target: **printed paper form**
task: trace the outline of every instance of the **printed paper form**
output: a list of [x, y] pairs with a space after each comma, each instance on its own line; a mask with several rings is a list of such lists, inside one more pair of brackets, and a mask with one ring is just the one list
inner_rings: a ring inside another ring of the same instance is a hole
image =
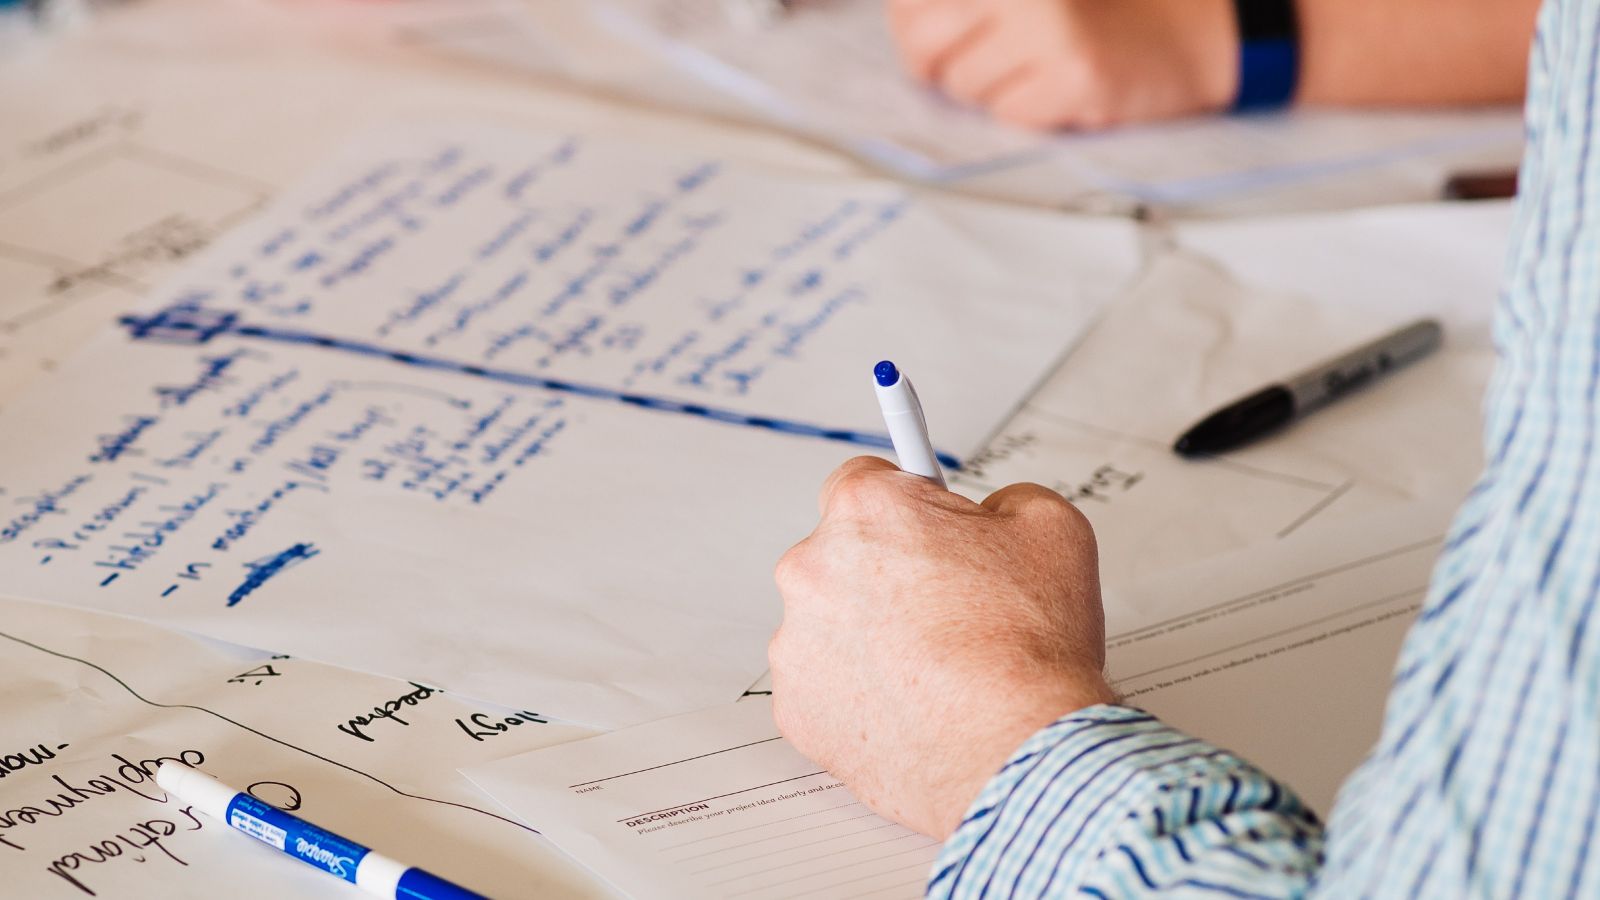
[[[1398, 644], [1420, 606], [1449, 515], [1448, 505], [1402, 507], [1388, 514], [1262, 546], [1107, 596], [1108, 675], [1128, 704], [1149, 710], [1178, 728], [1237, 753], [1284, 780], [1321, 812], [1330, 808], [1338, 786], [1365, 754], [1378, 733]], [[463, 770], [469, 778], [580, 861], [624, 890], [639, 896], [842, 897], [919, 895], [938, 848], [932, 841], [870, 815], [775, 735], [768, 698], [761, 697]]]
[[587, 730], [546, 722], [537, 711], [491, 710], [409, 682], [352, 673], [299, 659], [221, 651], [194, 639], [133, 620], [0, 598], [0, 678], [5, 685], [5, 716], [0, 725], [0, 873], [5, 897], [56, 900], [229, 897], [253, 900], [287, 897], [347, 898], [351, 887], [269, 850], [167, 799], [149, 776], [157, 759], [195, 765], [258, 797], [493, 897], [603, 897], [614, 893], [473, 788], [454, 768], [587, 735]]
[[[1068, 360], [985, 451], [951, 482], [973, 498], [1009, 482], [1029, 480], [1053, 487], [1075, 502], [1097, 527], [1104, 583], [1121, 588], [1151, 574], [1399, 503], [1463, 495], [1480, 468], [1480, 403], [1492, 361], [1488, 336], [1508, 221], [1506, 208], [1428, 206], [1241, 222], [1186, 224], [1177, 227], [1178, 249], [1161, 252], [1131, 290], [1117, 300]], [[1211, 409], [1426, 314], [1443, 320], [1446, 337], [1442, 351], [1266, 439], [1215, 460], [1185, 461], [1170, 451], [1175, 437]]]
[[843, 458], [883, 444], [866, 376], [873, 361], [891, 356], [918, 373], [945, 451], [970, 455], [1062, 354], [1132, 266], [1131, 227], [913, 197], [888, 184], [767, 175], [717, 159], [466, 127], [385, 135], [361, 147], [209, 251], [52, 381], [11, 405], [0, 427], [3, 586], [19, 595], [143, 616], [217, 637], [405, 677], [514, 706], [536, 701], [559, 718], [614, 726], [726, 701], [759, 674], [777, 614], [770, 565], [810, 525], [816, 485]]
[[771, 718], [770, 701], [764, 698], [718, 707], [467, 770], [468, 777], [591, 869], [633, 897], [752, 898], [919, 898], [940, 843], [877, 816], [853, 798], [834, 778], [798, 754], [778, 735]]
[[1106, 593], [1108, 675], [1127, 703], [1151, 711], [1171, 725], [1236, 752], [1286, 782], [1320, 813], [1331, 809], [1339, 787], [1376, 741], [1400, 643], [1425, 599], [1432, 570], [1457, 502], [1451, 501], [1392, 506], [1384, 513], [1364, 516], [1146, 580], [1130, 588]]

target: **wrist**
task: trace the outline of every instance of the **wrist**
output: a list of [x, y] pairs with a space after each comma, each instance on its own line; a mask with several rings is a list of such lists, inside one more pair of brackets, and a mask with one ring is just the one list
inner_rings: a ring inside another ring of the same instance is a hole
[[1191, 77], [1201, 109], [1208, 111], [1225, 110], [1233, 104], [1239, 90], [1240, 33], [1233, 0], [1175, 0], [1177, 34], [1189, 43]]
[[951, 735], [952, 747], [958, 752], [933, 792], [939, 803], [934, 810], [933, 835], [943, 840], [959, 826], [963, 815], [983, 789], [1025, 743], [1063, 718], [1088, 708], [1117, 702], [1117, 697], [1097, 671], [1090, 676], [1013, 692], [1006, 703], [996, 703], [988, 714], [967, 721]]

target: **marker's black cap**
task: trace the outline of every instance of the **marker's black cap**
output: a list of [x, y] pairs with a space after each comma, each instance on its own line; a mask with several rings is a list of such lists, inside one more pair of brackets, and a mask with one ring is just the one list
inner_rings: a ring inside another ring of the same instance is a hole
[[1273, 386], [1246, 397], [1208, 416], [1177, 439], [1173, 448], [1177, 454], [1189, 458], [1217, 454], [1239, 447], [1289, 423], [1294, 417], [1294, 397], [1284, 386]]

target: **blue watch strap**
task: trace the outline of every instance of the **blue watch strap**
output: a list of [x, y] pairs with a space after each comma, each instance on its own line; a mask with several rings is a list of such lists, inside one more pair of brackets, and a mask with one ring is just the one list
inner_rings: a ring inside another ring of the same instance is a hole
[[1234, 110], [1255, 110], [1285, 106], [1293, 100], [1299, 73], [1299, 41], [1297, 20], [1293, 0], [1233, 0], [1239, 33], [1239, 86], [1233, 105]]

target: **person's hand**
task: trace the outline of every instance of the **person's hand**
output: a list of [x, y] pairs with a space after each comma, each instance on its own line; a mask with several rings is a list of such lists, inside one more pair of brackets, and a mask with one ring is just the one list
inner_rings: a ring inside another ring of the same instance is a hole
[[1017, 484], [995, 493], [980, 505], [870, 456], [848, 461], [827, 480], [821, 495], [822, 520], [814, 532], [780, 559], [775, 576], [785, 604], [784, 621], [770, 644], [774, 712], [779, 729], [800, 751], [838, 777], [865, 803], [880, 814], [942, 839], [950, 833], [982, 787], [1026, 737], [1065, 714], [1115, 698], [1102, 676], [1105, 646], [1094, 537], [1086, 519], [1061, 496], [1038, 485]]
[[890, 26], [905, 65], [913, 76], [937, 87], [959, 102], [986, 109], [999, 120], [1035, 128], [1097, 128], [1219, 110], [1230, 104], [1237, 89], [1238, 38], [1231, 0], [887, 0]]

